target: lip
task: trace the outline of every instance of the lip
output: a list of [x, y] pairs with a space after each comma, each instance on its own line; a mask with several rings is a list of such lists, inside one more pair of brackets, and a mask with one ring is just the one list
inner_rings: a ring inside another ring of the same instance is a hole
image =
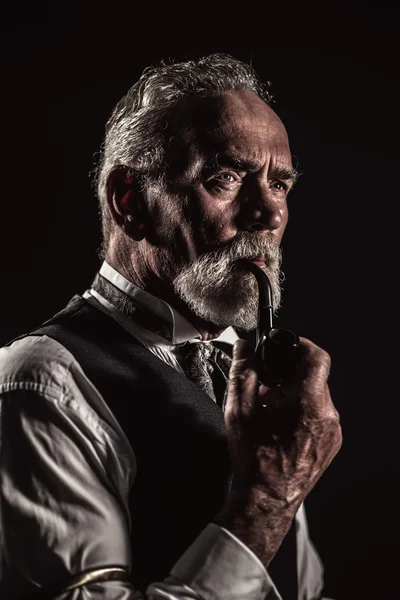
[[[254, 264], [261, 268], [266, 269], [266, 264], [265, 260], [262, 256], [254, 259], [249, 258], [243, 259], [253, 263]], [[243, 260], [241, 259], [238, 261], [240, 262]]]
[[262, 268], [266, 268], [266, 264], [264, 259], [261, 257], [254, 260], [251, 260], [252, 263], [257, 265], [258, 266]]

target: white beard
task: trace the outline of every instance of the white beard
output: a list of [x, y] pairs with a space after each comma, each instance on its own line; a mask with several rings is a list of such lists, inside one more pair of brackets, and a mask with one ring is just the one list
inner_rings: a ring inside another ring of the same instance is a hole
[[274, 313], [280, 307], [281, 297], [281, 288], [280, 283], [283, 279], [283, 275], [280, 270], [282, 259], [282, 254], [280, 249], [272, 239], [264, 234], [243, 232], [229, 246], [204, 254], [191, 264], [183, 268], [181, 272], [175, 279], [173, 283], [175, 292], [188, 306], [196, 315], [218, 326], [225, 327], [231, 326], [246, 331], [251, 331], [257, 328], [259, 297], [258, 285], [254, 275], [241, 269], [236, 269], [235, 261], [244, 258], [255, 259], [261, 256], [265, 257], [266, 271], [271, 284]]

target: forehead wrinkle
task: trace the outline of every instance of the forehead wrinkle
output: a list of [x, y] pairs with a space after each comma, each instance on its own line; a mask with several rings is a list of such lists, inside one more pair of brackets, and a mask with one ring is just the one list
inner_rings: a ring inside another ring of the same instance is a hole
[[291, 154], [288, 140], [285, 129], [281, 127], [269, 127], [268, 123], [261, 128], [256, 126], [257, 124], [249, 122], [249, 128], [242, 123], [238, 128], [230, 127], [230, 131], [217, 132], [213, 131], [203, 137], [202, 150], [206, 157], [206, 164], [211, 167], [226, 166], [249, 172], [261, 170], [272, 162], [286, 168], [292, 168]]
[[218, 149], [212, 149], [208, 152], [204, 153], [205, 157], [204, 164], [205, 168], [230, 168], [249, 173], [253, 173], [265, 169], [283, 172], [293, 170], [290, 149], [286, 144], [276, 144], [272, 147], [267, 143], [255, 144], [253, 139], [247, 146], [236, 144], [220, 144]]
[[221, 125], [222, 129], [228, 138], [234, 133], [243, 133], [248, 136], [249, 132], [257, 135], [260, 130], [260, 123], [265, 137], [272, 140], [278, 135], [282, 135], [287, 138], [286, 130], [281, 120], [275, 111], [261, 99], [252, 92], [244, 91], [233, 94], [227, 94], [220, 99], [219, 111], [216, 116]]
[[228, 167], [236, 169], [239, 171], [243, 171], [250, 172], [259, 170], [262, 166], [262, 164], [258, 159], [254, 157], [254, 152], [251, 158], [248, 153], [236, 149], [229, 151], [230, 150], [220, 152], [214, 151], [211, 155], [209, 160], [207, 160], [207, 166], [216, 167]]
[[291, 157], [286, 130], [278, 115], [266, 104], [251, 92], [237, 92], [213, 98], [199, 98], [180, 107], [179, 118], [181, 124], [187, 119], [184, 136], [181, 129], [175, 139], [174, 150], [171, 157], [180, 157], [180, 172], [184, 179], [195, 179], [200, 177], [204, 167], [214, 161], [223, 164], [224, 155], [232, 158], [240, 167], [240, 162], [247, 163], [247, 170], [260, 170], [272, 161], [281, 163], [286, 168], [291, 166]]

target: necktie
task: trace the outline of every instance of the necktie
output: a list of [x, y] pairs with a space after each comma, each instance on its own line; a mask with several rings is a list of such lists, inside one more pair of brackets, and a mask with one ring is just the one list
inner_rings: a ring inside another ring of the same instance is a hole
[[179, 348], [183, 361], [184, 368], [189, 379], [203, 389], [223, 410], [225, 405], [230, 366], [232, 361], [229, 355], [220, 348], [212, 343], [197, 342], [193, 343], [189, 342], [185, 342]]

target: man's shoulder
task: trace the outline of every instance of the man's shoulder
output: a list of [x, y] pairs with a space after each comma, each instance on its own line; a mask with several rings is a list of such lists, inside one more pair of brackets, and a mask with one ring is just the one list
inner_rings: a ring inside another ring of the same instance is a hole
[[61, 387], [66, 374], [69, 370], [74, 358], [70, 352], [57, 341], [45, 335], [28, 335], [14, 341], [8, 345], [0, 348], [0, 385], [3, 389], [18, 384], [22, 384], [36, 388], [43, 386]]

